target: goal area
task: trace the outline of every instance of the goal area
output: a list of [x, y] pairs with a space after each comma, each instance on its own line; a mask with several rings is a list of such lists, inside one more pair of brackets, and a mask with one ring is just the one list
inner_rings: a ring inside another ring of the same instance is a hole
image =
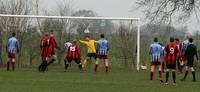
[[[5, 33], [4, 37], [1, 39], [5, 39], [9, 37], [9, 32], [13, 32], [13, 31], [17, 33], [17, 37], [20, 41], [21, 45], [21, 54], [22, 58], [26, 56], [30, 58], [26, 60], [33, 59], [38, 57], [40, 57], [36, 55], [40, 52], [36, 51], [39, 47], [38, 48], [39, 39], [43, 36], [44, 32], [49, 31], [54, 31], [55, 33], [55, 37], [57, 41], [57, 43], [61, 48], [63, 47], [63, 43], [67, 41], [71, 41], [75, 39], [83, 39], [86, 35], [91, 37], [91, 39], [93, 39], [97, 40], [101, 37], [99, 35], [103, 33], [107, 39], [108, 39], [110, 48], [109, 52], [109, 56], [108, 56], [111, 63], [116, 61], [120, 61], [120, 63], [126, 64], [130, 65], [134, 67], [138, 70], [140, 69], [140, 18], [117, 17], [91, 17], [69, 16], [52, 16], [30, 15], [18, 15], [4, 14], [0, 14], [0, 21], [1, 25], [0, 26], [1, 32]], [[60, 60], [61, 62], [65, 54], [65, 50], [64, 49], [57, 53], [59, 58], [60, 56]], [[5, 41], [4, 44], [5, 46]]]

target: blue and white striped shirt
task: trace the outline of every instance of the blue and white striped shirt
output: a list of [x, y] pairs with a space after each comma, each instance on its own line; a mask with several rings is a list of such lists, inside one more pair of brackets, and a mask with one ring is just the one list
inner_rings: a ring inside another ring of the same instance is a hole
[[97, 43], [97, 54], [100, 55], [107, 55], [108, 53], [109, 46], [108, 45], [108, 41], [104, 38], [100, 39]]
[[161, 57], [163, 53], [163, 49], [161, 45], [157, 43], [154, 43], [150, 45], [150, 53], [152, 58], [152, 62], [160, 62]]
[[15, 37], [11, 37], [10, 39], [9, 37], [7, 48], [8, 46], [8, 52], [11, 53], [16, 53], [18, 48], [18, 41]]

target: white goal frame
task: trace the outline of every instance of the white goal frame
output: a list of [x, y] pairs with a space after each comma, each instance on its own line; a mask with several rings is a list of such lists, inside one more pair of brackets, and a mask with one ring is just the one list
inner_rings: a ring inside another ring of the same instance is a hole
[[93, 20], [123, 20], [136, 21], [137, 23], [137, 62], [136, 67], [139, 72], [140, 66], [140, 18], [135, 18], [119, 17], [82, 17], [66, 16], [49, 16], [33, 15], [18, 15], [4, 14], [0, 14], [0, 17], [9, 17], [24, 18], [39, 18], [44, 19], [44, 18], [48, 19], [46, 18], [53, 19], [78, 19]]

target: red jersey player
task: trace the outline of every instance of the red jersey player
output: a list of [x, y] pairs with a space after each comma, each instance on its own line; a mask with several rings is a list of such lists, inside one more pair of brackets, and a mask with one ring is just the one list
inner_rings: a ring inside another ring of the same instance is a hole
[[65, 67], [65, 71], [67, 71], [69, 64], [69, 62], [70, 64], [73, 59], [79, 66], [79, 69], [82, 70], [81, 57], [80, 49], [76, 43], [78, 42], [75, 40], [74, 40], [71, 46], [70, 45], [66, 54], [66, 56], [64, 60]]
[[173, 85], [176, 85], [176, 60], [178, 52], [178, 50], [177, 46], [174, 42], [174, 38], [170, 38], [170, 42], [165, 48], [165, 52], [167, 57], [166, 64], [167, 69], [166, 72], [166, 83], [164, 84], [168, 84], [169, 71], [172, 72], [173, 81]]
[[40, 41], [40, 53], [42, 61], [39, 67], [39, 71], [43, 71], [44, 72], [45, 71], [45, 67], [47, 64], [47, 59], [46, 61], [47, 55], [47, 49], [48, 43], [47, 42], [48, 34], [46, 31], [45, 36], [46, 37], [43, 37]]
[[51, 31], [51, 32], [47, 39], [48, 44], [47, 51], [47, 58], [48, 62], [47, 66], [48, 66], [54, 62], [56, 58], [55, 51], [54, 49], [57, 48], [55, 49], [59, 49], [59, 48], [53, 35], [53, 31]]

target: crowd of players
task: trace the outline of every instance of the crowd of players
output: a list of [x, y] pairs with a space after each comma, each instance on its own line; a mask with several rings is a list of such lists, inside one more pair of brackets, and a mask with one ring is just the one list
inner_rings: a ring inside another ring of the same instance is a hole
[[[88, 37], [87, 35], [86, 38], [82, 40], [77, 41], [75, 38], [72, 42], [68, 41], [64, 44], [65, 50], [66, 48], [66, 53], [64, 61], [64, 65], [65, 65], [64, 69], [66, 72], [71, 62], [74, 61], [78, 64], [78, 66], [81, 71], [85, 70], [85, 67], [87, 63], [87, 61], [91, 61], [93, 57], [96, 62], [94, 67], [94, 71], [97, 72], [98, 68], [99, 60], [102, 59], [104, 60], [105, 68], [105, 72], [108, 72], [108, 51], [109, 49], [108, 42], [106, 39], [104, 34], [101, 34], [100, 37], [101, 38], [97, 41], [90, 39], [89, 35]], [[42, 62], [41, 63], [38, 68], [38, 69], [40, 72], [44, 72], [48, 70], [48, 66], [50, 65], [56, 60], [55, 49], [60, 50], [60, 49], [57, 44], [53, 34], [53, 31], [49, 32], [51, 33], [45, 32], [44, 35], [40, 41], [40, 54]], [[9, 38], [7, 46], [8, 59], [9, 59], [7, 63], [7, 68], [8, 72], [10, 69], [10, 65], [12, 65], [12, 69], [14, 72], [15, 68], [16, 54], [19, 50], [19, 45], [18, 41], [15, 36], [17, 34], [13, 33], [12, 32], [12, 37]], [[85, 45], [86, 46], [88, 51], [86, 59], [81, 58], [81, 50], [79, 46], [76, 44], [79, 42]]]
[[[169, 73], [172, 73], [173, 85], [176, 85], [176, 75], [177, 67], [180, 72], [184, 71], [185, 69], [185, 74], [181, 81], [185, 81], [186, 78], [188, 74], [188, 71], [191, 71], [193, 76], [193, 80], [191, 81], [196, 82], [194, 59], [195, 55], [198, 62], [197, 48], [193, 43], [193, 39], [186, 36], [184, 41], [181, 43], [177, 37], [176, 39], [172, 37], [170, 38], [170, 42], [165, 46], [160, 43], [159, 44], [158, 38], [154, 38], [154, 43], [151, 44], [149, 48], [149, 52], [151, 56], [150, 75], [150, 80], [152, 81], [153, 80], [154, 70], [156, 66], [158, 71], [159, 76], [159, 80], [163, 83], [163, 79], [162, 74], [164, 70], [165, 73], [165, 84], [168, 84]], [[96, 62], [94, 67], [94, 71], [97, 72], [98, 68], [99, 60], [102, 59], [104, 60], [105, 70], [105, 72], [108, 72], [108, 50], [109, 52], [108, 40], [106, 40], [104, 34], [100, 34], [101, 39], [97, 41], [93, 40], [88, 36], [87, 35], [85, 39], [77, 41], [75, 38], [72, 42], [67, 41], [64, 45], [67, 50], [66, 51], [66, 55], [64, 61], [64, 66], [65, 64], [64, 70], [67, 71], [69, 64], [73, 61], [78, 64], [78, 68], [82, 71], [83, 71], [87, 63], [87, 61], [91, 61], [93, 57]], [[41, 39], [40, 44], [40, 53], [42, 62], [38, 68], [39, 72], [44, 72], [48, 70], [48, 66], [52, 64], [55, 61], [56, 57], [54, 49], [56, 49], [60, 50], [53, 35], [53, 31], [49, 32], [51, 33], [46, 32], [43, 38]], [[15, 69], [16, 53], [19, 52], [19, 44], [15, 36], [17, 34], [13, 33], [12, 32], [12, 37], [9, 38], [7, 46], [8, 59], [7, 66], [7, 70], [9, 71], [11, 65], [13, 72]], [[87, 47], [87, 55], [86, 59], [83, 60], [81, 54], [81, 50], [77, 44], [77, 42], [79, 42], [83, 44]]]
[[163, 84], [164, 80], [163, 82], [162, 72], [165, 72], [165, 83], [166, 85], [170, 83], [168, 83], [169, 73], [172, 73], [173, 85], [176, 85], [176, 71], [179, 70], [180, 72], [184, 72], [182, 71], [185, 70], [185, 74], [181, 81], [185, 81], [186, 78], [188, 74], [188, 70], [192, 72], [193, 80], [191, 81], [195, 82], [196, 81], [195, 70], [194, 65], [195, 67], [194, 61], [195, 61], [194, 57], [196, 56], [197, 62], [198, 60], [197, 49], [195, 45], [193, 43], [193, 38], [188, 38], [190, 37], [186, 36], [184, 41], [181, 43], [178, 38], [174, 38], [172, 37], [171, 36], [170, 41], [166, 46], [162, 45], [162, 43], [159, 43], [158, 38], [154, 38], [154, 43], [151, 44], [149, 48], [149, 52], [151, 56], [150, 75], [150, 80], [152, 83], [154, 71], [154, 69], [156, 66], [159, 74], [159, 79]]

